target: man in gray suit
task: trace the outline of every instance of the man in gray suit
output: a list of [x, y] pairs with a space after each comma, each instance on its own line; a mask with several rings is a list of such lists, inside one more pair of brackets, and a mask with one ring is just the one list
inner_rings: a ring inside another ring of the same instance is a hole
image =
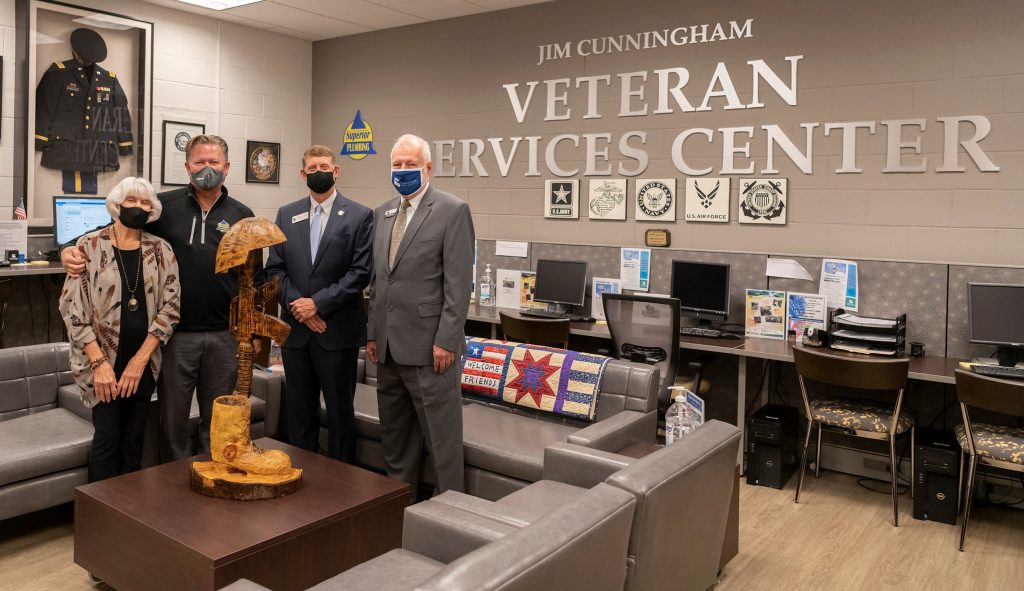
[[367, 355], [378, 367], [378, 402], [387, 475], [412, 484], [414, 492], [419, 479], [422, 451], [425, 442], [434, 462], [436, 491], [464, 490], [463, 439], [461, 407], [459, 358], [465, 345], [464, 328], [472, 285], [472, 261], [475, 233], [468, 203], [428, 185], [433, 167], [428, 143], [420, 137], [406, 134], [398, 139], [392, 151], [392, 182], [399, 194], [374, 211], [373, 277], [370, 286]]

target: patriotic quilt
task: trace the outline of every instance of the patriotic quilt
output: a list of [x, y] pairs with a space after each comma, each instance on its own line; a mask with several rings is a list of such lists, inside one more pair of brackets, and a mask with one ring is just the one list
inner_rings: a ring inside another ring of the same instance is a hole
[[593, 422], [596, 416], [596, 408], [603, 375], [609, 357], [553, 348], [473, 337], [467, 337], [466, 351], [462, 359], [461, 386], [463, 392], [487, 399], [501, 400], [507, 403]]

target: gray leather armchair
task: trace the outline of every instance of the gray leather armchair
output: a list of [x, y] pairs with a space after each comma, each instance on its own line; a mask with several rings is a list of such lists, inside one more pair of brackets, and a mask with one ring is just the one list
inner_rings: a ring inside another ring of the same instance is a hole
[[[451, 557], [448, 551], [437, 552], [447, 541], [429, 536], [430, 523], [416, 518], [416, 505], [406, 509], [402, 547], [357, 566], [312, 588], [317, 591], [365, 590], [370, 591], [493, 591], [519, 591], [585, 589], [589, 591], [619, 591], [626, 576], [625, 559], [630, 528], [637, 502], [632, 494], [607, 484], [600, 484], [591, 489], [582, 491], [571, 503], [493, 541], [483, 539], [474, 547], [464, 546], [465, 554]], [[438, 557], [454, 558], [447, 564]]]
[[435, 559], [449, 558], [444, 552], [458, 552], [483, 540], [498, 538], [570, 507], [586, 489], [603, 483], [629, 493], [638, 501], [629, 536], [625, 589], [643, 591], [690, 589], [703, 590], [712, 586], [717, 578], [735, 477], [735, 460], [740, 442], [740, 430], [720, 421], [711, 421], [679, 442], [637, 459], [566, 443], [551, 446], [545, 452], [544, 479], [495, 502], [449, 491], [409, 509], [406, 516], [431, 525], [410, 531], [406, 537], [427, 536], [418, 543], [433, 541]]

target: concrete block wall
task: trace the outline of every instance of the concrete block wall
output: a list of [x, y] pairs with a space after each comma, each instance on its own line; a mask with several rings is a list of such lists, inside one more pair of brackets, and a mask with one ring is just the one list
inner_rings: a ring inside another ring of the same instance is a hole
[[[154, 23], [152, 148], [152, 180], [159, 191], [163, 120], [204, 123], [207, 132], [222, 135], [228, 142], [232, 165], [227, 182], [229, 193], [251, 207], [257, 215], [273, 219], [279, 206], [306, 194], [299, 175], [301, 152], [309, 145], [312, 65], [311, 42], [134, 0], [79, 0], [76, 4]], [[14, 39], [14, 0], [0, 0], [0, 30], [3, 36], [5, 68], [3, 79], [3, 117], [0, 141], [0, 219], [11, 217], [13, 189], [11, 159], [15, 146], [13, 134], [14, 94], [25, 90], [14, 88], [13, 57], [17, 48]], [[280, 185], [244, 183], [246, 139], [281, 143]], [[50, 212], [32, 212], [33, 219], [49, 219]]]

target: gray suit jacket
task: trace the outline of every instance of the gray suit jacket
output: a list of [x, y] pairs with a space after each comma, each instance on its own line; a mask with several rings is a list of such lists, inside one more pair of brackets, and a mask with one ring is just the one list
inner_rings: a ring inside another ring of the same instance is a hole
[[374, 210], [373, 276], [371, 280], [367, 339], [377, 341], [378, 358], [383, 361], [390, 355], [397, 363], [407, 365], [433, 365], [432, 344], [460, 355], [464, 347], [464, 328], [472, 286], [472, 262], [475, 234], [468, 204], [454, 196], [429, 186], [404, 234], [393, 269], [388, 268], [390, 241], [401, 197], [395, 197]]

